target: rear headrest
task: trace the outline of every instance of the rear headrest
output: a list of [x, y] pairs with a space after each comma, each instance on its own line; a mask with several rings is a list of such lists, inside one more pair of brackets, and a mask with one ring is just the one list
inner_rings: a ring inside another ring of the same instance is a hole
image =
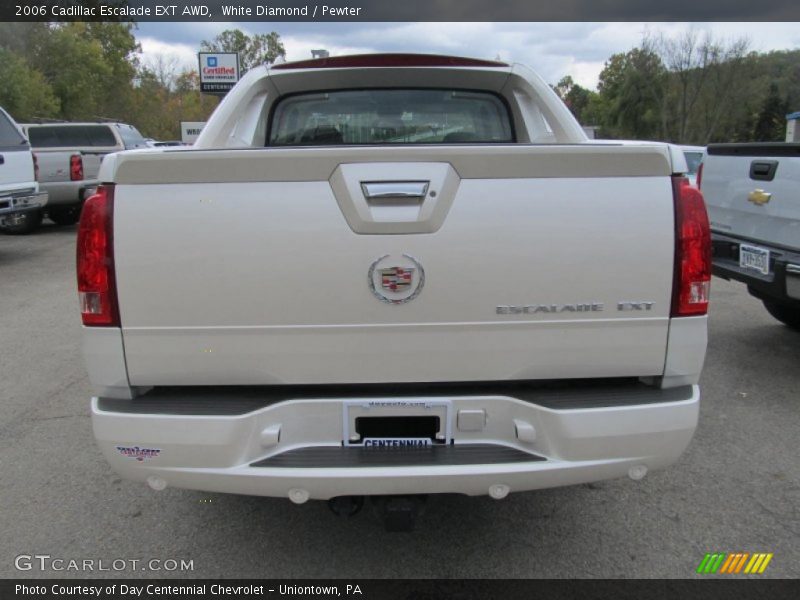
[[322, 126], [312, 129], [306, 130], [301, 137], [301, 143], [312, 145], [316, 144], [321, 145], [334, 145], [343, 143], [343, 136], [334, 126]]
[[443, 139], [443, 143], [471, 142], [477, 140], [477, 135], [473, 133], [469, 132], [460, 131], [458, 132], [453, 132], [446, 135]]

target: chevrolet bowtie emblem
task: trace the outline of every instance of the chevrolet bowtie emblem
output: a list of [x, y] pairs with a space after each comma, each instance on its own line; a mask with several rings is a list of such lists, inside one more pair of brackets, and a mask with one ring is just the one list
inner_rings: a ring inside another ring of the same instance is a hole
[[765, 204], [769, 202], [771, 198], [771, 193], [766, 192], [761, 189], [755, 189], [748, 194], [748, 201], [752, 203], [760, 206]]

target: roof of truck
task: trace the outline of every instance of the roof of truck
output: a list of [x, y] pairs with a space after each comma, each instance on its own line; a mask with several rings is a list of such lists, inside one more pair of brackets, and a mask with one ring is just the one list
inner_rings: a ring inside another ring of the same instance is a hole
[[347, 55], [281, 63], [272, 65], [272, 69], [338, 68], [367, 67], [507, 67], [511, 65], [503, 62], [464, 57], [428, 54], [398, 53], [377, 53], [370, 54]]

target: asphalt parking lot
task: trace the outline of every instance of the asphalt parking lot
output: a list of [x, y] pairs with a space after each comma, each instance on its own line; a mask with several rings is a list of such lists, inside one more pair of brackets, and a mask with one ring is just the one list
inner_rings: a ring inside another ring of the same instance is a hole
[[[741, 285], [714, 279], [709, 348], [703, 379], [700, 424], [692, 445], [677, 465], [636, 482], [624, 480], [512, 495], [500, 502], [488, 498], [444, 497], [431, 499], [415, 533], [387, 533], [369, 509], [350, 520], [335, 518], [321, 501], [295, 507], [287, 500], [210, 494], [172, 489], [156, 493], [143, 485], [119, 480], [94, 447], [88, 410], [90, 390], [80, 352], [80, 327], [74, 283], [74, 227], [58, 228], [47, 223], [37, 234], [24, 237], [0, 236], [0, 485], [2, 500], [0, 515], [0, 577], [111, 576], [116, 574], [15, 570], [16, 556], [42, 554], [64, 559], [193, 560], [193, 577], [489, 578], [500, 577], [691, 577], [706, 552], [771, 552], [775, 555], [763, 577], [800, 577], [800, 361], [800, 335], [777, 323]], [[180, 572], [142, 571], [140, 567], [122, 572], [127, 577], [180, 576]]]

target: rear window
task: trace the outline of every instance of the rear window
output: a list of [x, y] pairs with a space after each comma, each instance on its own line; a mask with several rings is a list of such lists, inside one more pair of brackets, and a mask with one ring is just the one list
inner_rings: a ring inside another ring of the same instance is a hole
[[696, 174], [703, 159], [703, 152], [684, 152], [685, 159], [687, 163], [688, 171], [689, 174]]
[[3, 112], [0, 112], [0, 149], [9, 150], [24, 148], [27, 146], [25, 139], [16, 126]]
[[357, 90], [293, 95], [279, 101], [273, 112], [267, 144], [273, 146], [320, 145], [492, 143], [513, 142], [513, 136], [510, 117], [506, 106], [500, 98], [490, 93], [454, 90], [408, 89], [381, 89], [377, 90]]
[[113, 147], [119, 145], [109, 126], [105, 125], [72, 125], [68, 126], [50, 125], [42, 126], [29, 126], [28, 132], [31, 144], [35, 148], [49, 148], [62, 147], [66, 148], [87, 147]]
[[145, 148], [148, 147], [145, 139], [135, 127], [125, 124], [118, 125], [118, 130], [123, 141], [125, 149]]

